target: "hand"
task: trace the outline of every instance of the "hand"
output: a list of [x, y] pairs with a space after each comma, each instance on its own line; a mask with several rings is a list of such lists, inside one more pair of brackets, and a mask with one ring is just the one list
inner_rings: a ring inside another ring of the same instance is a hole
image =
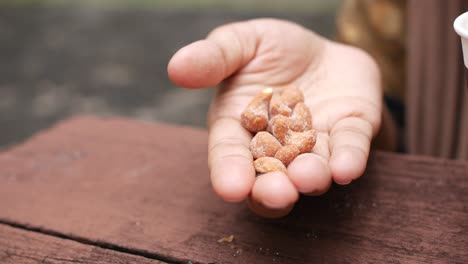
[[[222, 26], [212, 31], [206, 39], [195, 42], [179, 50], [170, 61], [168, 67], [169, 78], [175, 83], [186, 88], [200, 88], [221, 85], [209, 111], [209, 165], [212, 184], [216, 193], [226, 201], [241, 201], [247, 198], [252, 209], [260, 215], [275, 217], [287, 214], [299, 197], [299, 193], [307, 195], [320, 195], [327, 191], [333, 181], [339, 184], [347, 184], [361, 176], [365, 169], [372, 139], [380, 127], [382, 111], [382, 92], [379, 73], [376, 65], [368, 55], [357, 49], [327, 40], [300, 26], [289, 22], [271, 19], [258, 19]], [[253, 97], [261, 90], [267, 87], [279, 87], [294, 83], [304, 92], [306, 105], [310, 108], [313, 118], [313, 126], [318, 132], [317, 142], [312, 152], [300, 155], [288, 167], [288, 173], [274, 172], [255, 177], [252, 157], [249, 146], [252, 135], [242, 127], [239, 120], [241, 113]]]

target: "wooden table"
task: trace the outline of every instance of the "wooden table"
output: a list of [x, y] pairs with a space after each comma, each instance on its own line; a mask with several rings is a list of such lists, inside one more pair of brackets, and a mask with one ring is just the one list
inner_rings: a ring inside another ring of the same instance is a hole
[[[330, 192], [320, 197], [303, 197], [289, 216], [278, 220], [263, 219], [252, 214], [244, 204], [228, 204], [215, 197], [210, 185], [206, 163], [207, 131], [190, 128], [152, 124], [119, 119], [102, 119], [81, 117], [64, 122], [32, 138], [24, 143], [0, 152], [0, 263], [231, 263], [468, 263], [468, 163], [463, 162], [385, 153], [373, 153], [366, 173], [360, 180], [346, 187], [333, 186]], [[218, 242], [219, 238], [234, 235], [233, 242]]]

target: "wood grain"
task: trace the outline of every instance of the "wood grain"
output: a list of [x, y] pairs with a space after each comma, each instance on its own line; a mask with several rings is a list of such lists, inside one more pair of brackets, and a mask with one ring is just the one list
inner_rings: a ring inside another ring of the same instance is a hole
[[468, 98], [464, 90], [463, 61], [460, 38], [453, 29], [453, 22], [457, 16], [468, 10], [468, 0], [441, 1], [437, 0], [408, 0], [407, 60], [406, 107], [405, 111], [406, 115], [405, 132], [408, 153], [468, 160], [468, 145], [465, 139], [468, 132], [468, 111], [464, 111], [468, 103]]
[[[0, 221], [57, 232], [65, 236], [88, 239], [130, 249], [135, 253], [155, 254], [178, 262], [229, 263], [468, 263], [468, 225], [468, 164], [463, 162], [374, 152], [364, 177], [349, 186], [333, 186], [332, 190], [322, 197], [302, 198], [289, 216], [279, 220], [262, 219], [250, 213], [245, 204], [227, 204], [218, 199], [211, 190], [206, 162], [207, 133], [202, 130], [117, 119], [76, 118], [61, 124], [0, 155]], [[233, 243], [217, 243], [220, 238], [231, 234], [235, 236]]]
[[159, 261], [113, 251], [87, 245], [34, 232], [23, 230], [0, 224], [0, 263], [5, 264], [26, 264], [45, 263], [49, 264], [58, 263], [113, 263], [117, 264], [124, 263], [132, 263], [153, 264], [164, 263]]

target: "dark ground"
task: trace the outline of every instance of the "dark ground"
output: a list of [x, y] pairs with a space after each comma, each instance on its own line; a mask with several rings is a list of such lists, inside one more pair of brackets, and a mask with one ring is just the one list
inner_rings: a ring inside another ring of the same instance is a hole
[[189, 91], [176, 88], [167, 78], [166, 65], [171, 55], [183, 45], [204, 37], [215, 26], [228, 22], [258, 17], [276, 17], [295, 21], [324, 35], [331, 36], [334, 29], [334, 14], [306, 15], [281, 15], [277, 13], [245, 12], [209, 9], [205, 10], [180, 10], [104, 8], [40, 7], [0, 7], [0, 146], [6, 146], [25, 139], [35, 132], [51, 125], [57, 121], [76, 114], [122, 115], [150, 121], [154, 120], [196, 126], [204, 126], [206, 113], [212, 90]]

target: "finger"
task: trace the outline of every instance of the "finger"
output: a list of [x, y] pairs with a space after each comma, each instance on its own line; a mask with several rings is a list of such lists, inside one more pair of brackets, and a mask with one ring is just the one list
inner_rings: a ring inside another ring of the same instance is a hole
[[296, 189], [285, 173], [281, 172], [270, 172], [257, 177], [253, 186], [251, 195], [253, 199], [257, 202], [261, 204], [266, 208], [271, 209], [275, 211], [284, 209], [289, 207], [295, 203], [298, 199], [299, 195]]
[[308, 153], [302, 154], [295, 158], [288, 167], [288, 175], [298, 191], [306, 195], [320, 195], [326, 192], [329, 188], [331, 186], [332, 180], [330, 171], [328, 167], [329, 153], [329, 148], [328, 146], [329, 142], [328, 133], [319, 132], [317, 135], [317, 141], [312, 153]]
[[253, 158], [249, 150], [249, 143], [251, 139], [251, 135], [242, 127], [239, 121], [231, 118], [222, 118], [217, 120], [211, 125], [209, 139], [209, 153], [208, 160], [210, 171], [211, 182], [216, 193], [222, 198], [227, 201], [235, 202], [244, 200], [250, 192], [255, 180], [255, 171], [253, 167]]
[[285, 208], [278, 209], [274, 209], [268, 208], [256, 201], [250, 196], [249, 196], [247, 200], [248, 205], [251, 210], [256, 214], [263, 217], [268, 218], [279, 218], [287, 215], [293, 209], [294, 205], [293, 203], [289, 206]]
[[299, 192], [304, 194], [313, 196], [320, 195], [324, 193], [330, 188], [332, 181], [331, 175], [325, 160], [321, 157], [316, 154], [312, 153], [306, 153], [298, 156], [288, 167], [288, 174], [291, 180], [296, 188]]
[[347, 117], [337, 122], [333, 127], [330, 133], [330, 143], [331, 157], [329, 163], [330, 170], [334, 181], [339, 184], [347, 184], [361, 176], [365, 170], [369, 154], [371, 141], [373, 133], [373, 128], [369, 122], [359, 117]]
[[248, 63], [254, 57], [257, 44], [257, 35], [250, 25], [248, 21], [229, 24], [218, 28], [211, 32], [206, 39], [195, 42], [181, 49], [173, 56], [168, 65], [168, 71], [169, 77], [174, 83], [183, 87], [192, 88], [197, 88], [208, 87], [217, 85], [223, 80]]

